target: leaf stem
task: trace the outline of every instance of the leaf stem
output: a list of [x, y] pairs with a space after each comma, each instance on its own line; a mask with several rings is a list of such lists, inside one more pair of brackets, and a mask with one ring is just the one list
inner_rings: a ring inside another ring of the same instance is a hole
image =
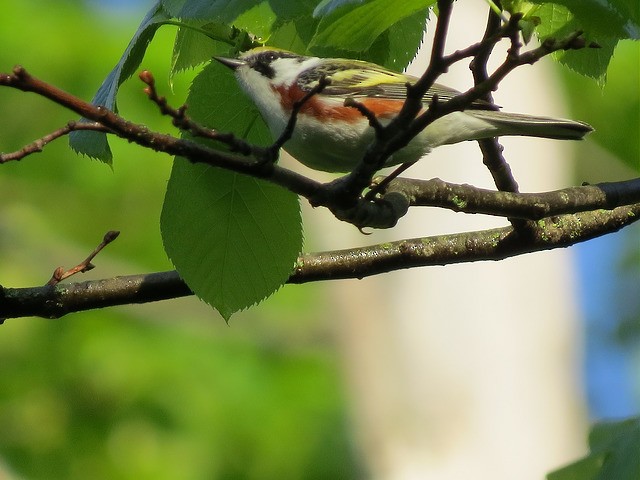
[[500, 17], [503, 22], [506, 22], [507, 20], [503, 13], [501, 8], [492, 0], [485, 0], [487, 4], [488, 4], [490, 8], [496, 15]]
[[176, 26], [180, 28], [186, 28], [202, 34], [211, 39], [217, 41], [225, 43], [231, 46], [235, 46], [235, 42], [231, 39], [238, 35], [235, 27], [228, 28], [227, 26], [229, 35], [227, 36], [221, 35], [217, 35], [210, 31], [208, 31], [202, 28], [175, 20], [166, 20], [161, 22], [162, 24], [167, 25], [172, 25]]

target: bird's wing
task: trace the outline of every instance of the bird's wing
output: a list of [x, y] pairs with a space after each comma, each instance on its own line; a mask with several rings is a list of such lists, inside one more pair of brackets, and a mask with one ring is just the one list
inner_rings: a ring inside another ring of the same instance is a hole
[[[310, 89], [323, 76], [330, 79], [331, 83], [319, 95], [331, 97], [378, 98], [405, 100], [407, 93], [407, 83], [415, 83], [418, 79], [413, 76], [391, 71], [372, 63], [357, 61], [344, 62], [339, 59], [333, 61], [329, 60], [302, 74], [299, 80], [299, 85], [303, 88]], [[435, 95], [442, 103], [460, 94], [457, 90], [435, 83], [428, 91], [423, 99], [423, 103], [429, 104]], [[496, 106], [484, 101], [476, 101], [471, 104], [471, 108], [484, 109], [496, 109]]]

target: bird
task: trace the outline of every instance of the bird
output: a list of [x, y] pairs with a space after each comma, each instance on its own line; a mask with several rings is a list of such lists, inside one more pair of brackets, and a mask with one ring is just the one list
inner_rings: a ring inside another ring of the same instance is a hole
[[[212, 57], [232, 70], [240, 87], [253, 101], [269, 128], [275, 141], [286, 129], [295, 104], [305, 97], [323, 78], [328, 80], [326, 86], [306, 101], [299, 110], [291, 137], [283, 146], [284, 150], [301, 163], [313, 169], [335, 173], [352, 171], [362, 159], [367, 148], [374, 141], [376, 132], [361, 111], [345, 104], [345, 100], [352, 99], [374, 115], [381, 126], [386, 125], [398, 114], [406, 99], [408, 83], [414, 84], [418, 78], [407, 74], [395, 72], [376, 64], [359, 60], [299, 55], [293, 52], [266, 46], [254, 48], [235, 57]], [[386, 162], [385, 167], [415, 162], [438, 146], [466, 141], [509, 135], [579, 140], [594, 129], [585, 122], [504, 112], [493, 104], [482, 100], [476, 100], [463, 111], [452, 112], [433, 121], [406, 146], [392, 154]], [[457, 90], [435, 83], [422, 98], [424, 112], [432, 101], [444, 102], [460, 94]]]

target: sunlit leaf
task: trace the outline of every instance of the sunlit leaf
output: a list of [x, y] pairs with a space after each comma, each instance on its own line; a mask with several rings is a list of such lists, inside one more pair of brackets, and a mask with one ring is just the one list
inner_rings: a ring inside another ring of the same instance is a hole
[[[116, 97], [119, 86], [135, 72], [136, 68], [140, 65], [147, 47], [159, 26], [170, 18], [163, 9], [159, 1], [145, 16], [117, 64], [105, 79], [92, 100], [92, 104], [104, 106], [113, 111], [117, 111]], [[77, 131], [70, 134], [70, 145], [76, 152], [84, 154], [110, 164], [112, 160], [112, 155], [105, 133], [86, 131]]]
[[330, 15], [323, 18], [315, 35], [310, 42], [311, 47], [316, 45], [328, 47], [334, 47], [355, 52], [367, 50], [379, 36], [397, 22], [419, 11], [425, 11], [434, 4], [436, 0], [408, 0], [401, 2], [390, 0], [372, 0], [360, 5], [339, 8]]
[[[198, 296], [217, 309], [226, 320], [235, 312], [259, 302], [282, 286], [289, 276], [302, 246], [301, 216], [297, 196], [279, 187], [264, 181], [204, 165], [193, 165], [183, 159], [176, 159], [168, 186], [161, 218], [161, 228], [166, 251], [181, 276]], [[194, 82], [188, 100], [190, 115], [204, 124], [226, 131], [232, 131], [254, 143], [269, 144], [270, 137], [265, 125], [252, 103], [240, 93], [231, 74], [218, 64], [211, 64], [204, 69]]]

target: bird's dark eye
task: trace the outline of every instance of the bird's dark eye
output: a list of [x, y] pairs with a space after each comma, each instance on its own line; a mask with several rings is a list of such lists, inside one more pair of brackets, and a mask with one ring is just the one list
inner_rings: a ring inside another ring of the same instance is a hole
[[271, 67], [271, 63], [275, 58], [270, 59], [266, 58], [257, 58], [251, 63], [251, 67], [258, 72], [264, 76], [270, 79], [274, 78], [275, 74], [275, 70]]
[[274, 78], [275, 72], [271, 65], [273, 61], [284, 56], [280, 52], [268, 51], [257, 54], [254, 59], [250, 63], [252, 68], [260, 73], [266, 77], [270, 79]]
[[270, 51], [266, 51], [259, 55], [258, 56], [258, 60], [263, 63], [268, 64], [281, 57], [282, 56], [277, 53], [279, 52]]
[[275, 60], [283, 58], [299, 58], [301, 62], [303, 57], [297, 55], [286, 51], [276, 51], [266, 50], [268, 51], [263, 51], [247, 59], [249, 66], [271, 80], [276, 75], [272, 65]]

